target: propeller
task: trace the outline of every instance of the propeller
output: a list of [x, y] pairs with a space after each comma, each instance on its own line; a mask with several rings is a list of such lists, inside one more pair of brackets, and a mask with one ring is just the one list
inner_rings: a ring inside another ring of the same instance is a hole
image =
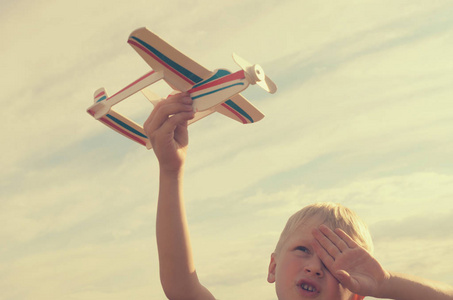
[[265, 75], [264, 71], [261, 66], [257, 64], [253, 65], [241, 57], [234, 53], [233, 54], [233, 59], [244, 71], [248, 80], [249, 80], [251, 84], [256, 84], [268, 92], [272, 94], [277, 91], [277, 87], [275, 83], [271, 79]]

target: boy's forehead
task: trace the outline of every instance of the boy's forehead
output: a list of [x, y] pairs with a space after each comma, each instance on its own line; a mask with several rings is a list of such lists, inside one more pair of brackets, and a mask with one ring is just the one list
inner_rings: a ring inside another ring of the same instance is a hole
[[307, 217], [301, 220], [296, 224], [295, 225], [295, 231], [310, 229], [316, 228], [325, 223], [325, 219], [320, 216], [317, 215], [313, 216]]
[[322, 224], [324, 224], [323, 219], [322, 220], [319, 216], [315, 216], [313, 217], [309, 217], [302, 220], [296, 224], [295, 224], [294, 228], [290, 234], [291, 237], [311, 237], [312, 235], [312, 230], [319, 227]]

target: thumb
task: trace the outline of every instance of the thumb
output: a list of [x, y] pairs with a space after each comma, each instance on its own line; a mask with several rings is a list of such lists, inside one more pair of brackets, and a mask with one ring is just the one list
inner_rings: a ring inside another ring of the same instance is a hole
[[358, 287], [358, 282], [350, 276], [350, 274], [344, 270], [338, 270], [335, 274], [335, 276], [337, 279], [343, 286], [352, 291], [355, 291]]
[[349, 273], [344, 270], [338, 270], [335, 274], [335, 278], [337, 278], [337, 279], [341, 284], [345, 286], [349, 286], [351, 285], [353, 280], [352, 279], [351, 275], [349, 275]]
[[351, 278], [350, 277], [349, 273], [344, 270], [338, 270], [335, 274], [335, 276], [340, 282], [347, 281]]

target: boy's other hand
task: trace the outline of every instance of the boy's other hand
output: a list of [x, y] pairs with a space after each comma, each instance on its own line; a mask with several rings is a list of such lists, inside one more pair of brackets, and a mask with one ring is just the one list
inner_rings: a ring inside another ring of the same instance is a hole
[[188, 93], [182, 93], [173, 95], [162, 101], [157, 104], [144, 124], [143, 128], [148, 137], [151, 142], [154, 151], [159, 161], [161, 171], [167, 171], [171, 172], [178, 171], [182, 168], [185, 160], [188, 143], [188, 133], [187, 129], [188, 121], [194, 117], [192, 105], [192, 100]]
[[313, 245], [315, 251], [326, 267], [337, 280], [346, 288], [356, 294], [363, 296], [371, 296], [379, 294], [380, 289], [386, 280], [390, 275], [369, 252], [359, 245], [348, 235], [342, 230], [338, 228], [333, 231], [325, 225], [321, 225], [318, 229], [314, 229], [312, 233], [316, 240]]

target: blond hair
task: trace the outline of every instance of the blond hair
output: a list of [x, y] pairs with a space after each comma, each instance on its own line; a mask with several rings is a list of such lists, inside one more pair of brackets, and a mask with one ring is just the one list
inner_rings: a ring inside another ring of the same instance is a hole
[[279, 253], [284, 243], [293, 232], [307, 219], [315, 217], [320, 218], [322, 224], [324, 224], [332, 229], [339, 228], [346, 232], [354, 241], [371, 253], [373, 252], [373, 243], [367, 225], [360, 219], [358, 215], [348, 208], [340, 204], [334, 203], [316, 203], [307, 206], [292, 215], [288, 220], [281, 234], [274, 253]]

